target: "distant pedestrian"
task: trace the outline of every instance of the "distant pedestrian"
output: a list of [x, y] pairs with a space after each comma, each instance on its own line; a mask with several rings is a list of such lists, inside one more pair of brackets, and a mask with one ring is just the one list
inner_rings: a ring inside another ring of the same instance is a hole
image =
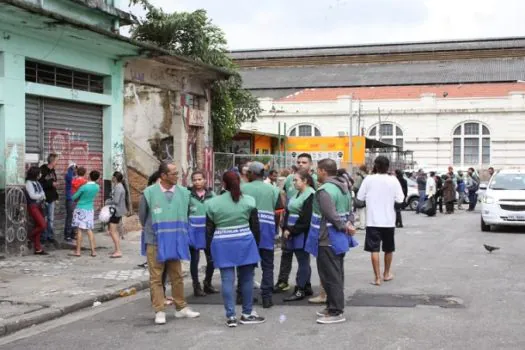
[[373, 284], [377, 286], [381, 284], [380, 262], [379, 255], [380, 247], [383, 251], [385, 264], [383, 278], [385, 282], [395, 278], [391, 272], [391, 266], [395, 249], [395, 242], [394, 238], [395, 230], [395, 209], [402, 205], [404, 198], [404, 194], [398, 180], [394, 177], [388, 175], [389, 161], [385, 156], [380, 156], [375, 159], [374, 164], [375, 174], [367, 177], [363, 183], [357, 197], [357, 203], [365, 202], [368, 209], [367, 214], [367, 224], [365, 242], [365, 251], [370, 252], [375, 279]]
[[440, 213], [443, 213], [443, 180], [441, 176], [437, 175], [434, 176], [434, 177], [436, 189], [435, 196], [435, 201], [437, 208], [439, 208]]
[[164, 289], [162, 283], [162, 274], [165, 269], [171, 281], [173, 298], [176, 309], [175, 318], [194, 318], [200, 316], [200, 313], [193, 311], [185, 302], [182, 266], [181, 260], [190, 260], [188, 229], [188, 217], [190, 194], [188, 190], [184, 187], [177, 185], [179, 172], [174, 164], [164, 162], [159, 165], [160, 182], [146, 188], [141, 199], [139, 207], [139, 218], [144, 230], [144, 241], [146, 245], [146, 251], [150, 280], [150, 289], [153, 307], [155, 311], [155, 324], [166, 324]]
[[258, 214], [254, 198], [241, 193], [239, 176], [232, 172], [226, 172], [222, 179], [225, 192], [207, 202], [207, 244], [213, 256], [215, 266], [220, 269], [222, 283], [221, 285], [225, 311], [226, 311], [226, 326], [235, 327], [239, 324], [236, 315], [234, 294], [235, 270], [237, 269], [238, 278], [242, 295], [242, 312], [240, 320], [240, 324], [257, 324], [265, 322], [265, 318], [258, 315], [253, 308], [253, 290], [254, 270], [260, 259], [258, 246], [260, 237], [260, 230]]
[[494, 174], [495, 171], [493, 167], [489, 167], [488, 169], [489, 181], [490, 179]]
[[447, 177], [444, 183], [443, 188], [443, 199], [445, 203], [446, 211], [447, 214], [452, 214], [454, 211], [454, 204], [456, 191], [455, 190], [454, 183], [450, 175], [447, 175]]
[[110, 198], [106, 202], [107, 205], [111, 205], [112, 215], [109, 221], [109, 229], [112, 240], [114, 244], [114, 252], [110, 256], [110, 258], [121, 258], [122, 256], [118, 229], [123, 217], [128, 211], [127, 199], [128, 195], [124, 183], [123, 173], [117, 171], [113, 173], [112, 181], [113, 187]]
[[[355, 182], [353, 185], [353, 190], [356, 197], [358, 193], [362, 183], [367, 175], [368, 175], [368, 170], [366, 165], [361, 165], [357, 173]], [[365, 230], [366, 226], [366, 207], [362, 207], [364, 208], [358, 208], [356, 209], [358, 221], [359, 221], [359, 226], [358, 224], [357, 229], [361, 230]]]
[[466, 204], [466, 190], [465, 179], [462, 171], [458, 171], [457, 181], [457, 185], [456, 189], [458, 194], [458, 210], [463, 210], [462, 204]]
[[268, 176], [264, 181], [264, 182], [273, 186], [277, 187], [278, 172], [274, 169], [272, 169], [271, 171], [270, 169]]
[[408, 185], [407, 181], [404, 177], [404, 175], [403, 171], [398, 169], [395, 173], [396, 173], [396, 177], [398, 180], [401, 186], [404, 195], [403, 204], [402, 206], [398, 206], [396, 209], [396, 227], [399, 228], [403, 228], [402, 211], [402, 209], [404, 209], [406, 203], [406, 199], [408, 194]]
[[92, 231], [94, 227], [94, 201], [100, 190], [100, 187], [97, 183], [100, 177], [100, 173], [94, 169], [89, 175], [89, 181], [84, 185], [73, 195], [72, 199], [78, 202], [77, 203], [73, 216], [73, 226], [78, 228], [77, 232], [76, 251], [70, 255], [81, 257], [81, 247], [83, 231], [87, 233], [90, 242], [91, 254], [92, 257], [96, 257], [95, 237]]
[[58, 181], [55, 169], [58, 159], [58, 155], [54, 153], [50, 153], [47, 159], [47, 164], [42, 165], [40, 169], [41, 171], [41, 176], [39, 180], [46, 195], [46, 213], [47, 227], [42, 236], [41, 237], [41, 242], [46, 244], [46, 242], [58, 247], [58, 243], [55, 238], [54, 231], [54, 222], [56, 202], [59, 198], [58, 192], [56, 187]]
[[76, 164], [73, 161], [68, 167], [65, 178], [65, 205], [66, 215], [64, 227], [64, 240], [67, 242], [72, 242], [74, 235], [74, 231], [72, 227], [72, 223], [74, 207], [74, 202], [72, 199], [73, 194], [72, 187], [72, 183], [76, 174], [77, 168]]
[[43, 249], [41, 244], [40, 237], [46, 226], [46, 220], [45, 220], [42, 207], [45, 200], [45, 193], [38, 179], [40, 176], [40, 168], [36, 166], [32, 166], [27, 172], [25, 186], [27, 198], [28, 212], [34, 222], [34, 228], [30, 234], [30, 238], [32, 242], [35, 255], [48, 255]]
[[420, 169], [419, 171], [416, 179], [418, 191], [419, 196], [418, 203], [416, 210], [416, 214], [420, 213], [425, 201], [426, 197], [427, 179], [426, 175], [423, 170], [424, 169]]
[[79, 167], [78, 167], [76, 171], [76, 175], [73, 179], [72, 182], [72, 193], [73, 195], [77, 192], [79, 188], [88, 182], [88, 181], [85, 177], [87, 172], [85, 168], [81, 166]]
[[476, 172], [474, 168], [469, 168], [468, 170], [466, 183], [466, 187], [468, 191], [469, 203], [469, 207], [468, 211], [470, 212], [474, 211], [476, 206], [478, 197], [477, 192], [479, 188], [480, 179]]

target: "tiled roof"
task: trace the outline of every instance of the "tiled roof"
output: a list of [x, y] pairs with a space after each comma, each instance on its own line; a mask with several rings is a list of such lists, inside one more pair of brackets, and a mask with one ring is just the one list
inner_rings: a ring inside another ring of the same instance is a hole
[[243, 50], [237, 50], [230, 52], [230, 56], [235, 60], [256, 59], [268, 59], [298, 57], [330, 56], [349, 55], [359, 55], [382, 54], [422, 52], [452, 51], [471, 50], [506, 49], [525, 48], [525, 37], [509, 37], [507, 38], [498, 38], [467, 40], [437, 41], [396, 43], [386, 44], [372, 44], [340, 46], [318, 47], [281, 48], [269, 49]]
[[335, 88], [305, 89], [296, 93], [280, 99], [279, 102], [295, 102], [318, 101], [336, 100], [339, 96], [351, 95], [354, 99], [365, 100], [386, 99], [384, 100], [405, 99], [416, 99], [420, 98], [421, 94], [436, 94], [437, 97], [456, 98], [497, 97], [506, 96], [511, 92], [521, 92], [525, 93], [525, 83], [489, 83], [485, 84], [468, 84], [446, 85], [432, 85], [398, 86], [367, 87], [349, 88]]
[[244, 87], [251, 90], [268, 89], [296, 89], [330, 87], [374, 86], [411, 85], [504, 82], [514, 82], [520, 80], [525, 80], [525, 58], [512, 58], [472, 59], [437, 61], [401, 62], [366, 64], [329, 65], [292, 67], [248, 68], [240, 70]]

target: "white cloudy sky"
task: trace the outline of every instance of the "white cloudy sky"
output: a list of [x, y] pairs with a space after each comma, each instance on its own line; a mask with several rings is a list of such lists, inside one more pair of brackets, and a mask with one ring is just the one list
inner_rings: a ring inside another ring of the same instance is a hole
[[[276, 0], [150, 0], [167, 11], [191, 11], [201, 8], [207, 9], [209, 15], [226, 33], [230, 49], [338, 45], [455, 39], [495, 37], [506, 36], [525, 36], [525, 0]], [[130, 10], [139, 16], [143, 13], [140, 8], [135, 7]]]

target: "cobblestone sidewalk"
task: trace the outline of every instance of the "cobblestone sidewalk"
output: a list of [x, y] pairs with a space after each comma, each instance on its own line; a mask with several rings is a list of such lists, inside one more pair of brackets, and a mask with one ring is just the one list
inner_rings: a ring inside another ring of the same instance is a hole
[[[138, 290], [147, 289], [149, 276], [147, 270], [139, 266], [145, 262], [145, 258], [140, 255], [140, 232], [130, 232], [122, 242], [123, 258], [110, 260], [109, 255], [112, 251], [112, 241], [106, 232], [95, 233], [97, 244], [97, 257], [91, 257], [88, 250], [79, 258], [67, 255], [73, 250], [62, 249], [49, 252], [50, 256], [38, 256], [8, 257], [0, 262], [0, 336], [43, 322], [86, 307], [91, 307], [95, 301], [105, 302], [118, 297], [121, 290], [134, 287]], [[190, 264], [184, 263], [183, 268], [186, 274]]]

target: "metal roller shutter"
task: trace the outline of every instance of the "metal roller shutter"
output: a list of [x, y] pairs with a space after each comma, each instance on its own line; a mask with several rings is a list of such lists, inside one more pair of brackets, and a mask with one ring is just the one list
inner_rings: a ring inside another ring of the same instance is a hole
[[[58, 189], [60, 198], [56, 208], [55, 219], [55, 235], [62, 237], [63, 223], [65, 219], [65, 175], [69, 164], [73, 161], [79, 166], [85, 167], [88, 175], [91, 170], [98, 170], [103, 175], [103, 110], [101, 106], [49, 99], [42, 99], [42, 108], [44, 116], [44, 141], [45, 157], [51, 153], [55, 153], [59, 156], [56, 171], [58, 179]], [[95, 209], [101, 209], [103, 202], [103, 182], [102, 178], [98, 181], [101, 186], [101, 191], [95, 203]]]
[[26, 95], [25, 112], [25, 135], [26, 153], [42, 154], [42, 145], [41, 141], [42, 129], [41, 120], [40, 101], [41, 100], [37, 97]]

